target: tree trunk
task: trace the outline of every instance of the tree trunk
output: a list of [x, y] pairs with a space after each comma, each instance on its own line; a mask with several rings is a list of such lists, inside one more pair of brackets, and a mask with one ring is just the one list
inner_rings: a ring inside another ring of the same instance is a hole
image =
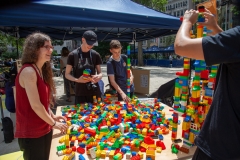
[[141, 41], [139, 42], [138, 43], [138, 66], [143, 66], [143, 54], [142, 45], [142, 41]]

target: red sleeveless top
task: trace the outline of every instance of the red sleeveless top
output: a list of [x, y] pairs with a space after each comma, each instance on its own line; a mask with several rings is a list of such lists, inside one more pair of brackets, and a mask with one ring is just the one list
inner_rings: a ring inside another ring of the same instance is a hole
[[39, 75], [35, 68], [32, 64], [24, 64], [18, 74], [16, 78], [15, 84], [16, 88], [16, 128], [15, 137], [18, 138], [37, 138], [42, 136], [45, 135], [51, 131], [52, 127], [38, 116], [33, 110], [28, 99], [27, 94], [25, 88], [21, 87], [20, 83], [19, 82], [19, 76], [22, 71], [25, 67], [31, 67], [35, 70], [37, 77], [37, 84], [38, 92], [40, 97], [40, 101], [43, 105], [48, 114], [49, 112], [49, 87]]

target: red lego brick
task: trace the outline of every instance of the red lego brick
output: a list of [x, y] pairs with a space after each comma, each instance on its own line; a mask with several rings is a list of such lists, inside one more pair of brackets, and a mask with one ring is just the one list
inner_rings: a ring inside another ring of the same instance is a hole
[[85, 149], [84, 149], [80, 147], [78, 147], [77, 150], [78, 153], [83, 154], [85, 153]]
[[147, 136], [144, 138], [144, 143], [151, 145], [149, 144], [155, 144], [155, 142], [151, 137]]
[[131, 157], [131, 160], [141, 160], [140, 156], [138, 155]]
[[165, 150], [166, 149], [165, 144], [161, 141], [160, 147], [161, 145], [162, 150]]
[[85, 128], [84, 131], [85, 133], [89, 134], [94, 137], [96, 135], [96, 131], [93, 129], [89, 128]]

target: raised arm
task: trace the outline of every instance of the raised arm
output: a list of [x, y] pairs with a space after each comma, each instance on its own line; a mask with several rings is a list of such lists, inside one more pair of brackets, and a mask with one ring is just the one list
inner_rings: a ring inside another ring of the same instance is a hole
[[[200, 60], [204, 60], [204, 57], [202, 45], [202, 38], [198, 38], [192, 39], [190, 37], [190, 31], [192, 27], [192, 25], [196, 23], [197, 21], [198, 15], [198, 11], [192, 10], [189, 11], [187, 10], [184, 15], [182, 24], [179, 30], [178, 31], [174, 45], [176, 54], [183, 56]], [[213, 34], [216, 34], [222, 31], [222, 29], [218, 26], [214, 17], [212, 13], [206, 9], [205, 10], [204, 14], [205, 18], [205, 22], [201, 23], [198, 24], [203, 25], [204, 25], [208, 27], [208, 29], [211, 29]]]

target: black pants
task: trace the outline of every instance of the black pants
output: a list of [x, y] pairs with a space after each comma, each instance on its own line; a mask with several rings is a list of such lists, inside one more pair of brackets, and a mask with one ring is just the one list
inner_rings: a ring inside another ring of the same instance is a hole
[[201, 149], [197, 148], [193, 156], [192, 160], [213, 160], [213, 159], [204, 153]]
[[[75, 104], [88, 103], [93, 103], [93, 96], [75, 96]], [[97, 99], [102, 97], [100, 96], [102, 95], [97, 95], [96, 97]]]
[[51, 144], [52, 138], [52, 131], [49, 132], [49, 133], [41, 137], [37, 138], [18, 138], [18, 140], [19, 146], [21, 151], [23, 151], [23, 156], [24, 160], [48, 160], [49, 158]]
[[[120, 94], [118, 92], [118, 101], [123, 101], [123, 100]], [[133, 92], [130, 92], [130, 98], [134, 97], [133, 96]]]

